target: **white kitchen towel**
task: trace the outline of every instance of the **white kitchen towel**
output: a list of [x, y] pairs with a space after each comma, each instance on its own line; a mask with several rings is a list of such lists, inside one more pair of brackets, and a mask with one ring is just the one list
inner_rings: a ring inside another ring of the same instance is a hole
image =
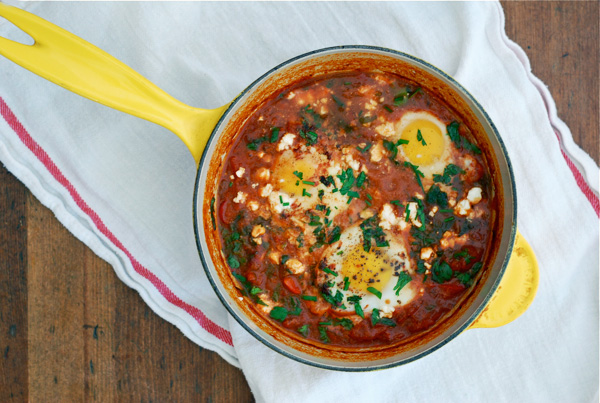
[[[268, 69], [292, 57], [311, 50], [341, 44], [368, 44], [395, 49], [423, 58], [453, 76], [476, 97], [495, 122], [510, 154], [517, 182], [519, 229], [537, 253], [540, 266], [540, 287], [534, 303], [523, 316], [502, 328], [469, 330], [435, 353], [402, 367], [370, 373], [342, 373], [305, 366], [278, 355], [248, 335], [223, 309], [205, 277], [196, 249], [191, 210], [196, 165], [183, 143], [165, 129], [88, 101], [46, 81], [0, 57], [0, 160], [77, 237], [113, 266], [120, 279], [139, 292], [148, 305], [197, 344], [214, 351], [243, 370], [258, 401], [437, 402], [537, 402], [584, 402], [598, 400], [598, 166], [573, 141], [568, 128], [558, 119], [553, 101], [544, 85], [532, 75], [525, 53], [505, 36], [502, 7], [496, 2], [442, 3], [301, 2], [291, 3], [163, 3], [11, 2], [86, 39], [121, 60], [177, 98], [190, 105], [209, 108], [225, 104]], [[19, 37], [13, 26], [0, 18], [0, 36]]]

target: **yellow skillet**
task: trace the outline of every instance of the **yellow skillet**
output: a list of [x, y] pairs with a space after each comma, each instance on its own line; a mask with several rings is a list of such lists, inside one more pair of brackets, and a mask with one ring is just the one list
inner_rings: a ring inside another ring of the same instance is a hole
[[[0, 54], [36, 74], [73, 92], [110, 107], [160, 125], [174, 132], [187, 146], [198, 165], [212, 130], [228, 105], [210, 110], [191, 107], [173, 98], [136, 72], [100, 49], [64, 30], [38, 17], [14, 7], [0, 4], [0, 15], [30, 35], [36, 42], [31, 46], [0, 37]], [[539, 277], [538, 265], [532, 249], [521, 235], [517, 234], [513, 252], [499, 287], [484, 310], [469, 328], [496, 327], [507, 324], [522, 314], [532, 302], [536, 293]]]

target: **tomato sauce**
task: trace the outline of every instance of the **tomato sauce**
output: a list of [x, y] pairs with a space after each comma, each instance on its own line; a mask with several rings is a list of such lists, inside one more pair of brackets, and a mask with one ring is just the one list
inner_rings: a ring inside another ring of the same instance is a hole
[[212, 214], [219, 232], [223, 255], [247, 301], [269, 321], [310, 341], [330, 345], [359, 347], [385, 345], [427, 331], [452, 313], [484, 273], [485, 249], [490, 238], [492, 194], [490, 175], [470, 130], [455, 115], [450, 107], [412, 82], [391, 74], [358, 71], [312, 78], [296, 83], [263, 103], [247, 120], [225, 161]]

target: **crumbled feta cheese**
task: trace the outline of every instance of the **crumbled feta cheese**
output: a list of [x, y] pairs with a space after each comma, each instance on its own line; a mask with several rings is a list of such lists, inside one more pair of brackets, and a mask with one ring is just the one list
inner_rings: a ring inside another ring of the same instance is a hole
[[234, 203], [244, 203], [247, 197], [247, 194], [241, 191], [240, 190], [237, 194], [237, 195], [233, 200]]
[[342, 160], [348, 164], [354, 171], [359, 171], [361, 166], [360, 162], [357, 161], [353, 159], [352, 155], [348, 153], [342, 157]]
[[260, 167], [256, 172], [256, 178], [264, 181], [268, 181], [270, 177], [270, 170], [264, 167]]
[[258, 210], [259, 206], [259, 203], [255, 201], [251, 201], [247, 203], [248, 208], [252, 211], [254, 211]]
[[389, 304], [384, 304], [381, 309], [380, 312], [380, 316], [383, 317], [391, 318], [395, 309], [394, 310], [394, 306]]
[[245, 168], [244, 167], [240, 167], [236, 172], [236, 176], [239, 178], [242, 178], [245, 172]]
[[254, 226], [251, 232], [251, 236], [255, 238], [259, 237], [266, 233], [266, 229], [261, 225], [260, 224]]
[[259, 298], [265, 304], [257, 304], [256, 306], [260, 309], [268, 315], [275, 306], [280, 306], [280, 304], [276, 303], [272, 300], [270, 298], [267, 294], [261, 294]]
[[288, 150], [293, 145], [295, 137], [296, 137], [294, 134], [290, 133], [286, 133], [282, 138], [279, 143], [277, 149], [279, 151]]
[[281, 253], [277, 251], [271, 251], [270, 253], [269, 251], [268, 257], [271, 262], [275, 264], [279, 264], [280, 263]]
[[381, 136], [386, 137], [394, 136], [396, 133], [395, 128], [393, 123], [389, 122], [387, 122], [387, 123], [379, 125], [380, 126], [375, 127], [375, 131]]
[[286, 261], [285, 266], [294, 274], [300, 274], [304, 272], [305, 270], [303, 263], [296, 259], [292, 258]]
[[482, 189], [478, 187], [473, 187], [475, 188], [470, 189], [467, 195], [467, 200], [473, 205], [474, 205], [480, 202], [482, 198]]
[[255, 189], [255, 188], [259, 186], [259, 184], [258, 183], [254, 183], [250, 186]]
[[384, 205], [380, 214], [380, 221], [379, 226], [384, 229], [390, 230], [392, 226], [398, 224], [399, 219], [394, 213], [393, 209], [391, 205], [386, 203]]
[[471, 208], [471, 205], [468, 199], [463, 199], [456, 205], [455, 210], [456, 214], [460, 215], [461, 216], [466, 216]]
[[371, 148], [370, 153], [371, 157], [370, 158], [372, 162], [378, 162], [383, 158], [384, 152], [384, 148], [382, 142], [378, 142]]
[[288, 101], [289, 99], [293, 99], [294, 98], [296, 94], [292, 91], [288, 93], [287, 97]]
[[294, 201], [287, 193], [281, 192], [272, 192], [269, 196], [269, 202], [271, 206], [271, 209], [278, 213], [282, 212], [286, 209], [290, 209]]
[[434, 252], [432, 248], [428, 247], [424, 247], [426, 248], [422, 248], [420, 254], [420, 258], [423, 260], [427, 260], [432, 256]]
[[273, 186], [270, 184], [268, 184], [266, 185], [260, 189], [259, 194], [262, 197], [268, 197], [271, 193], [273, 189]]
[[369, 209], [364, 209], [366, 210], [362, 210], [359, 214], [359, 217], [362, 219], [367, 219], [373, 217], [375, 214], [373, 210]]
[[419, 205], [415, 202], [410, 202], [409, 204], [408, 202], [408, 207], [409, 219], [414, 226], [418, 228], [420, 228], [422, 224], [417, 218], [418, 206]]

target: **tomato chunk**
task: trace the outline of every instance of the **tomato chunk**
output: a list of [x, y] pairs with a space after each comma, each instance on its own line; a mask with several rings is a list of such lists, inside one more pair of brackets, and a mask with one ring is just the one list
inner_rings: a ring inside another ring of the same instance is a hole
[[297, 279], [293, 276], [285, 276], [282, 281], [285, 288], [291, 292], [295, 294], [301, 294], [302, 292], [301, 288]]

